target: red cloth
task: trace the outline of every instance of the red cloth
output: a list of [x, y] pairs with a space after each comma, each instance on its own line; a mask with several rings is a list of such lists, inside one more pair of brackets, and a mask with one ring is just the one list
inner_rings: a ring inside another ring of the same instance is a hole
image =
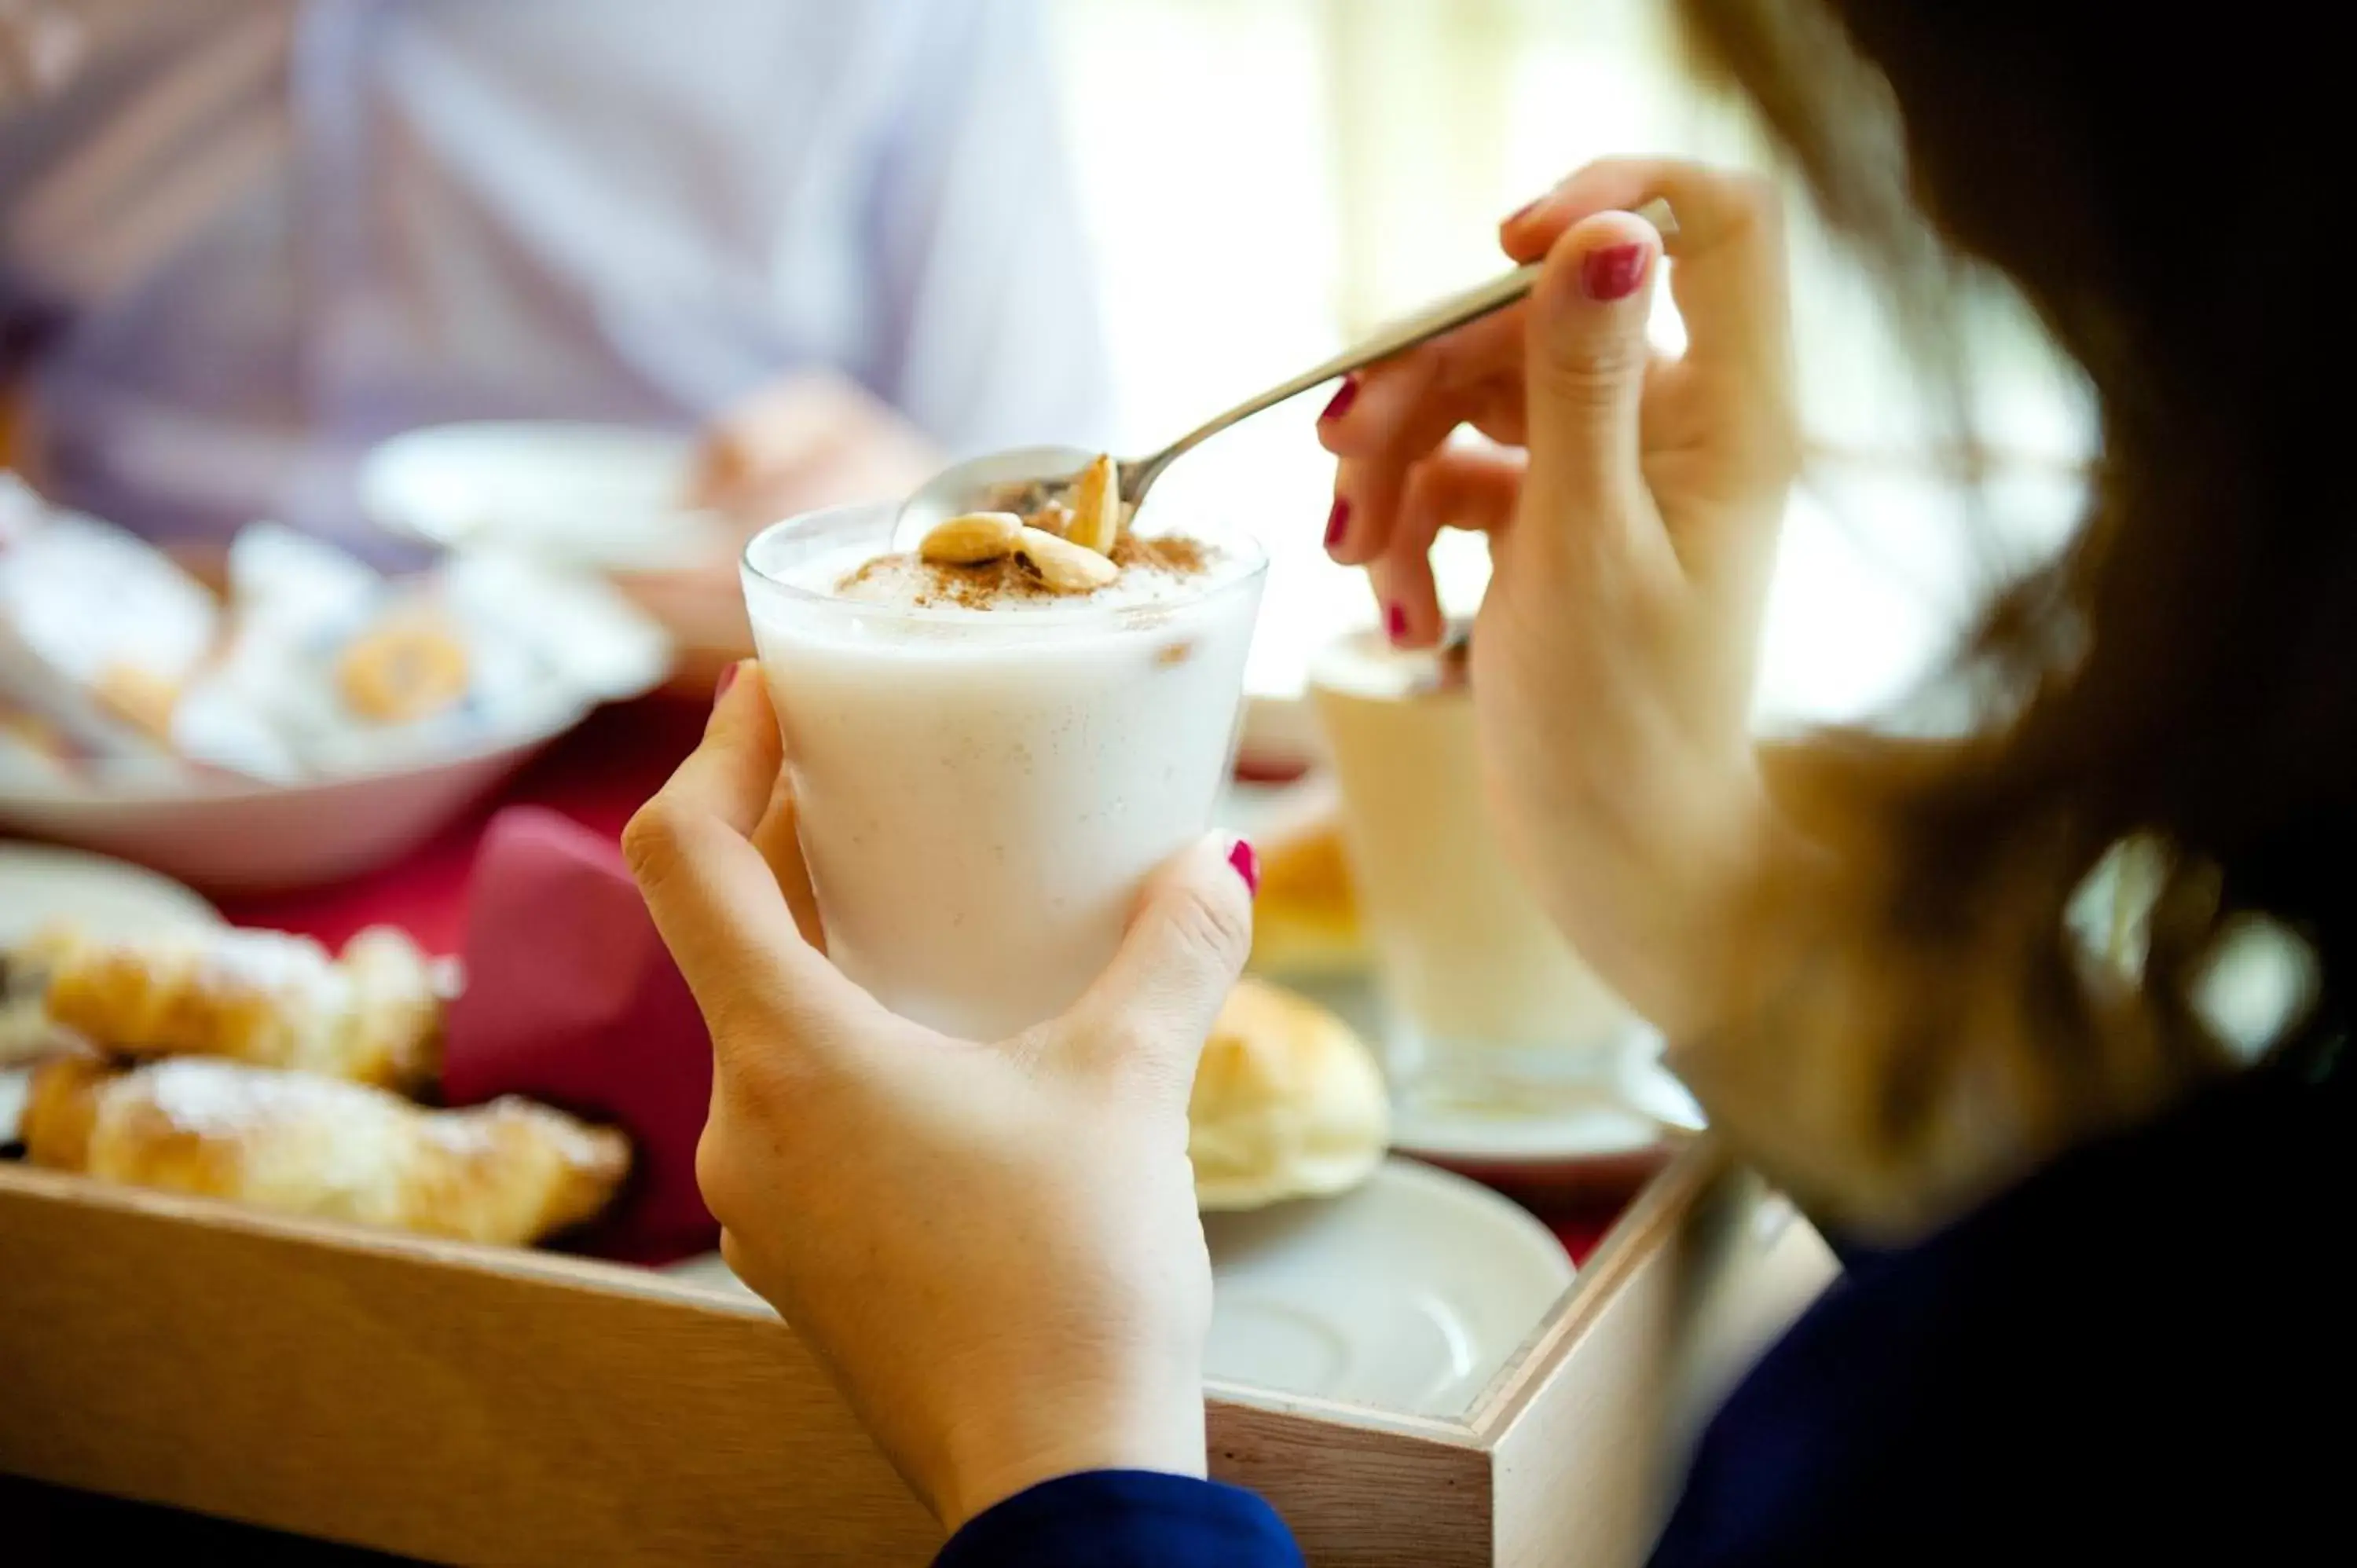
[[[650, 1262], [710, 1248], [711, 1228], [693, 1188], [693, 1155], [709, 1090], [708, 1041], [623, 872], [616, 845], [622, 824], [697, 742], [705, 711], [692, 703], [659, 698], [603, 711], [554, 746], [490, 800], [397, 865], [327, 889], [223, 902], [232, 921], [310, 934], [333, 947], [372, 923], [400, 926], [432, 952], [460, 955], [468, 967], [468, 994], [452, 1012], [445, 1090], [452, 1102], [471, 1102], [503, 1091], [527, 1094], [627, 1128], [638, 1143], [638, 1166], [620, 1209], [583, 1243], [592, 1252]], [[1550, 1224], [1577, 1262], [1584, 1262], [1619, 1212], [1623, 1183], [1530, 1184], [1502, 1177], [1494, 1180]]]
[[500, 808], [513, 804], [541, 805], [616, 842], [625, 822], [697, 743], [705, 711], [688, 703], [659, 698], [601, 711], [546, 751], [496, 796], [404, 860], [383, 870], [323, 889], [222, 901], [223, 912], [235, 923], [303, 932], [335, 947], [365, 925], [389, 924], [403, 928], [431, 952], [459, 954], [465, 936], [467, 884], [490, 819]]
[[482, 840], [467, 904], [464, 956], [468, 984], [448, 1013], [442, 1084], [449, 1102], [472, 1105], [506, 1093], [525, 1094], [628, 1133], [634, 1149], [633, 1175], [620, 1199], [580, 1246], [599, 1255], [657, 1264], [706, 1252], [718, 1245], [718, 1231], [698, 1194], [694, 1162], [711, 1093], [712, 1062], [708, 1037], [693, 998], [663, 947], [612, 838], [544, 808], [516, 805], [493, 817]]

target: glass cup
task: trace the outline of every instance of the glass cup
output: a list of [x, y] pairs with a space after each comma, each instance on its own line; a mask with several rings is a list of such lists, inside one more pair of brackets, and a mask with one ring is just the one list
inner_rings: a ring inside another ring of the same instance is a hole
[[1583, 1108], [1617, 1090], [1642, 1026], [1578, 957], [1544, 913], [1497, 839], [1478, 773], [1473, 714], [1458, 658], [1429, 650], [1397, 650], [1371, 630], [1346, 637], [1320, 650], [1310, 664], [1309, 688], [1340, 786], [1344, 836], [1386, 1003], [1388, 1065], [1407, 1144], [1417, 1117], [1543, 1116]]
[[748, 547], [741, 568], [754, 639], [778, 715], [798, 810], [799, 832], [833, 961], [892, 1010], [946, 1032], [984, 1040], [1006, 1036], [1062, 1012], [1111, 959], [1145, 877], [1207, 830], [1232, 762], [1245, 664], [1265, 575], [1265, 555], [1248, 539], [1192, 531], [1224, 552], [1199, 592], [1137, 603], [990, 610], [884, 605], [837, 598], [831, 588], [859, 564], [889, 549], [896, 508], [865, 504], [807, 514], [767, 528]]

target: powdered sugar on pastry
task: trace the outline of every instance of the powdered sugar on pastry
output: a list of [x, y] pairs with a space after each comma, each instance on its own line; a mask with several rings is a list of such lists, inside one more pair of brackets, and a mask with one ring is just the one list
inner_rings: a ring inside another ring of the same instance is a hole
[[354, 937], [339, 961], [308, 939], [271, 931], [239, 929], [187, 931], [109, 940], [70, 930], [45, 935], [48, 1014], [54, 1022], [108, 1051], [135, 1056], [211, 1055], [406, 1090], [430, 1079], [438, 1061], [442, 1005], [437, 975], [428, 960], [400, 932], [377, 928]]
[[608, 1202], [628, 1169], [629, 1146], [619, 1133], [587, 1126], [546, 1107], [511, 1098], [467, 1110], [428, 1111], [366, 1085], [211, 1059], [185, 1057], [122, 1072], [86, 1057], [48, 1062], [36, 1074], [23, 1129], [29, 1156], [37, 1164], [135, 1185], [224, 1197], [270, 1209], [484, 1241], [522, 1244], [587, 1219]]

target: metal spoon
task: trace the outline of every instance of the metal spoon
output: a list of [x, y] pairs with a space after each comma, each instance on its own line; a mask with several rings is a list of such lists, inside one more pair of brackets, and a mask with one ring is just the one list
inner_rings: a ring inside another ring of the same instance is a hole
[[[1533, 263], [1421, 309], [1363, 342], [1213, 417], [1157, 453], [1117, 463], [1121, 499], [1135, 508], [1171, 462], [1240, 421], [1351, 371], [1374, 363], [1522, 299], [1535, 283], [1542, 264]], [[1060, 498], [1096, 454], [1067, 446], [1039, 446], [1004, 451], [954, 465], [928, 481], [903, 504], [895, 530], [899, 542], [910, 545], [931, 527], [951, 517], [979, 510], [1028, 512]], [[1676, 235], [1677, 224], [1666, 202], [1655, 198], [1634, 209], [1666, 238]]]

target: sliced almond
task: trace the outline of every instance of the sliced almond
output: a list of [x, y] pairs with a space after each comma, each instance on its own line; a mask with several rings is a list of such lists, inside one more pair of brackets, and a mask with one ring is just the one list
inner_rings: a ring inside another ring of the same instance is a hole
[[919, 553], [923, 561], [945, 564], [978, 564], [1003, 558], [1016, 551], [1018, 536], [1026, 531], [1020, 519], [1011, 512], [987, 511], [956, 515], [936, 525], [922, 538]]
[[1035, 528], [1023, 527], [1016, 549], [1034, 567], [1047, 586], [1057, 593], [1086, 593], [1112, 583], [1120, 570], [1102, 553]]
[[1117, 469], [1110, 456], [1099, 456], [1082, 471], [1071, 492], [1072, 521], [1065, 531], [1066, 538], [1102, 555], [1111, 555], [1123, 521]]

